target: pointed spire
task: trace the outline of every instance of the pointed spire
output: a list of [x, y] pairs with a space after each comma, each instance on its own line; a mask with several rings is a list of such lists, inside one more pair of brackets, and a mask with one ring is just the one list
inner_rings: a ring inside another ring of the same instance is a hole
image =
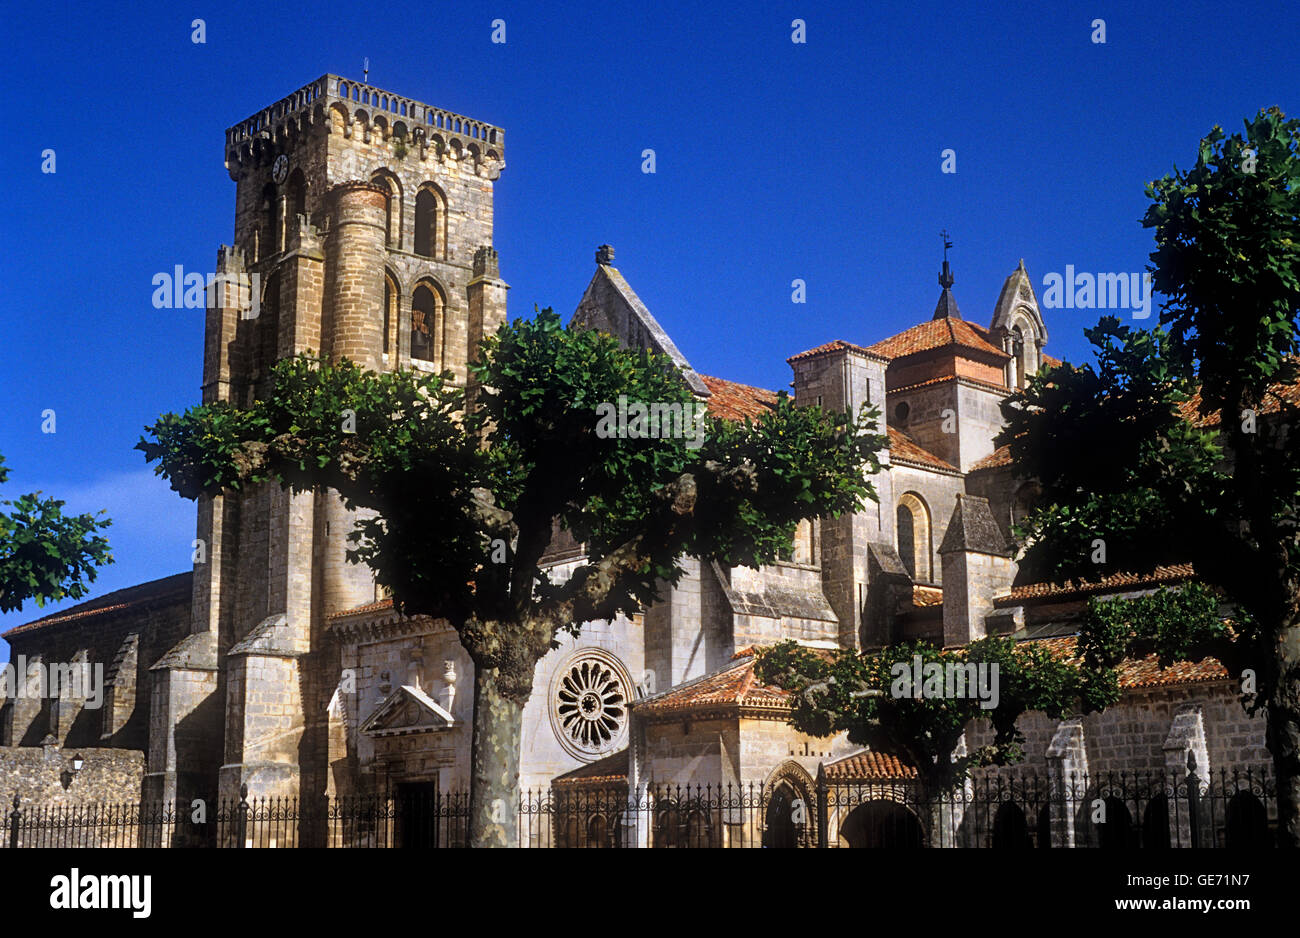
[[949, 238], [949, 233], [945, 230], [940, 233], [944, 244], [944, 256], [942, 270], [939, 276], [938, 281], [942, 291], [932, 319], [936, 320], [947, 318], [961, 320], [961, 316], [956, 302], [951, 292], [951, 287], [954, 281], [947, 257], [947, 251], [953, 246]]

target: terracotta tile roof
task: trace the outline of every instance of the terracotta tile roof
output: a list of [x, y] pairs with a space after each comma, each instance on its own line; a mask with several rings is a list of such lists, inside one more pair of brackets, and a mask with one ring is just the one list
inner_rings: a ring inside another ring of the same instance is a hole
[[869, 347], [869, 351], [894, 359], [950, 345], [955, 345], [979, 351], [1004, 360], [1012, 357], [990, 342], [987, 331], [978, 326], [962, 320], [945, 317], [919, 324], [894, 336], [876, 343]]
[[828, 780], [846, 780], [855, 781], [909, 779], [915, 778], [917, 774], [915, 768], [902, 762], [898, 757], [891, 754], [865, 750], [841, 758], [825, 765], [825, 775]]
[[[1275, 385], [1266, 392], [1263, 404], [1259, 408], [1257, 415], [1263, 415], [1281, 412], [1284, 403], [1292, 408], [1300, 407], [1300, 380], [1288, 385]], [[1182, 404], [1179, 408], [1185, 419], [1201, 428], [1217, 426], [1220, 420], [1218, 412], [1202, 416], [1199, 412], [1201, 399], [1199, 390], [1192, 398]]]
[[700, 377], [712, 395], [708, 401], [708, 412], [711, 416], [723, 419], [740, 421], [746, 418], [753, 420], [761, 417], [775, 407], [777, 396], [776, 392], [701, 374]]
[[1158, 566], [1154, 571], [1144, 574], [1137, 574], [1122, 572], [1107, 576], [1098, 581], [1080, 581], [1077, 585], [1071, 580], [1061, 584], [1047, 583], [1036, 583], [1013, 587], [1009, 595], [996, 598], [995, 604], [1001, 606], [1016, 605], [1027, 600], [1038, 599], [1070, 599], [1096, 593], [1135, 589], [1187, 580], [1195, 575], [1191, 564]]
[[958, 468], [922, 448], [904, 432], [894, 427], [888, 427], [888, 433], [891, 459], [918, 464], [933, 468], [954, 472], [959, 472]]
[[326, 616], [327, 619], [333, 619], [375, 612], [393, 608], [393, 601], [390, 597], [386, 599], [333, 613]]
[[565, 787], [582, 787], [594, 785], [606, 785], [627, 784], [629, 750], [625, 748], [619, 751], [557, 777], [552, 782], [552, 786]]
[[192, 572], [186, 572], [114, 591], [96, 599], [79, 604], [37, 620], [10, 629], [1, 636], [7, 639], [13, 636], [24, 635], [48, 627], [98, 616], [105, 616], [127, 610], [139, 609], [150, 603], [179, 601], [192, 595]]
[[1009, 444], [996, 448], [992, 453], [973, 464], [969, 471], [972, 472], [1011, 465], [1012, 461]]
[[920, 585], [913, 585], [913, 605], [917, 607], [924, 607], [941, 606], [943, 602], [943, 592], [941, 588], [928, 587]]
[[887, 388], [887, 394], [891, 395], [913, 391], [920, 388], [957, 381], [974, 385], [1003, 393], [1004, 395], [1009, 394], [1011, 389], [1002, 384], [986, 381], [966, 375], [949, 374], [934, 377], [907, 385]]
[[1057, 359], [1052, 356], [1043, 353], [1040, 355], [1042, 363], [1055, 367], [1059, 366], [1062, 364], [1061, 360]]
[[633, 708], [640, 714], [647, 716], [659, 716], [703, 710], [735, 710], [742, 709], [765, 710], [782, 713], [788, 710], [788, 692], [778, 688], [761, 684], [753, 674], [754, 659], [751, 655], [719, 671], [633, 704]]
[[[1207, 658], [1199, 662], [1175, 662], [1169, 668], [1160, 669], [1155, 653], [1140, 659], [1124, 659], [1117, 668], [1121, 688], [1144, 688], [1225, 680], [1230, 676], [1219, 660]], [[1062, 660], [1080, 662], [1075, 656], [1077, 636], [1062, 636], [1026, 641], [1045, 646], [1054, 656]]]
[[814, 348], [796, 354], [787, 359], [787, 364], [836, 351], [844, 350], [867, 355], [874, 358], [886, 358], [882, 354], [871, 349], [843, 340], [837, 339]]

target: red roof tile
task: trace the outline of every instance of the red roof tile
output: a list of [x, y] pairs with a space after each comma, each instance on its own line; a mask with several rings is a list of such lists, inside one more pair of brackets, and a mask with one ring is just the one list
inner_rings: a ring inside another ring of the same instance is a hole
[[185, 572], [112, 592], [93, 600], [85, 602], [26, 624], [20, 625], [3, 633], [3, 638], [28, 634], [39, 629], [98, 616], [104, 616], [126, 610], [138, 609], [149, 603], [176, 601], [189, 597], [192, 592], [192, 572]]
[[393, 608], [393, 601], [390, 597], [382, 600], [370, 603], [326, 615], [326, 619], [333, 619], [376, 612]]
[[[1276, 413], [1282, 410], [1284, 403], [1293, 408], [1300, 407], [1300, 381], [1287, 385], [1275, 385], [1266, 392], [1263, 402], [1256, 415]], [[1201, 400], [1199, 390], [1192, 398], [1180, 405], [1180, 410], [1185, 418], [1196, 426], [1204, 428], [1217, 426], [1220, 421], [1219, 413], [1212, 413], [1203, 416], [1198, 412]]]
[[1061, 584], [1047, 583], [1036, 583], [1013, 587], [1009, 595], [994, 599], [998, 606], [1015, 605], [1026, 600], [1037, 599], [1069, 599], [1095, 593], [1142, 588], [1162, 584], [1184, 581], [1195, 575], [1191, 564], [1158, 566], [1154, 571], [1144, 574], [1121, 572], [1104, 577], [1098, 581], [1067, 581]]
[[915, 778], [917, 774], [915, 768], [902, 762], [898, 757], [891, 754], [872, 751], [861, 751], [841, 758], [833, 762], [825, 764], [825, 775], [828, 780], [849, 780], [854, 781], [908, 779]]
[[781, 712], [788, 710], [789, 693], [779, 688], [761, 684], [753, 673], [754, 658], [748, 657], [720, 671], [682, 685], [665, 693], [633, 705], [638, 713], [649, 716], [656, 716], [710, 709], [754, 709]]
[[864, 354], [874, 358], [885, 358], [880, 353], [853, 343], [837, 339], [814, 348], [796, 354], [787, 359], [787, 364], [841, 350]]
[[1011, 465], [1012, 461], [1009, 444], [996, 448], [992, 453], [974, 463], [969, 471], [971, 472]]
[[869, 347], [869, 351], [894, 359], [950, 345], [955, 345], [975, 350], [1003, 359], [1009, 359], [1011, 356], [990, 342], [987, 331], [967, 321], [946, 317], [924, 322]]
[[954, 472], [960, 471], [956, 467], [938, 457], [919, 446], [912, 438], [902, 431], [893, 427], [888, 427], [888, 433], [891, 459], [894, 460], [919, 464], [928, 467]]
[[[1173, 663], [1169, 668], [1160, 668], [1157, 655], [1152, 654], [1140, 659], [1124, 659], [1117, 668], [1121, 688], [1143, 688], [1225, 680], [1229, 677], [1228, 672], [1219, 661], [1213, 658], [1206, 658], [1198, 662], [1182, 661]], [[1075, 655], [1077, 640], [1075, 635], [1042, 639], [1032, 639], [1027, 641], [1045, 646], [1056, 658], [1082, 663]]]
[[628, 771], [628, 749], [624, 748], [612, 754], [552, 779], [552, 785], [562, 787], [582, 787], [594, 785], [607, 785], [626, 784]]
[[941, 606], [943, 602], [943, 592], [941, 588], [928, 587], [920, 585], [913, 585], [913, 605], [917, 607], [926, 607]]
[[723, 419], [739, 421], [748, 418], [752, 420], [758, 419], [773, 409], [776, 405], [777, 393], [766, 389], [746, 385], [706, 375], [699, 375], [712, 396], [708, 399], [708, 411], [711, 416]]

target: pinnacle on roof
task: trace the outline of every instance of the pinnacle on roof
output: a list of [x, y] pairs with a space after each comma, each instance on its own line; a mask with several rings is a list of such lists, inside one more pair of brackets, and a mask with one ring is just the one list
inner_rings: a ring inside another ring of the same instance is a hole
[[953, 246], [945, 229], [941, 234], [944, 240], [944, 256], [942, 269], [938, 281], [942, 289], [932, 320], [947, 319], [962, 319], [956, 301], [951, 292], [951, 287], [954, 282], [947, 256], [947, 251]]

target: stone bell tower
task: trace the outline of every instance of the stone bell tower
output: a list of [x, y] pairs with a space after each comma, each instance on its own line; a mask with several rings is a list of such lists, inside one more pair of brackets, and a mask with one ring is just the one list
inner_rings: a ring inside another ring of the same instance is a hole
[[[202, 399], [247, 406], [261, 394], [273, 363], [304, 351], [351, 359], [372, 370], [446, 371], [463, 387], [480, 341], [506, 320], [506, 289], [492, 244], [494, 183], [504, 167], [504, 130], [336, 75], [325, 75], [225, 131], [224, 163], [236, 184], [234, 246], [221, 248], [207, 311]], [[324, 627], [327, 616], [377, 599], [370, 571], [345, 562], [346, 541], [355, 521], [334, 492], [294, 495], [274, 485], [199, 500], [191, 634], [156, 665], [147, 797], [236, 796], [242, 783], [255, 795], [322, 795], [333, 787], [327, 766], [347, 757], [328, 750], [327, 707], [339, 684], [341, 664]]]

